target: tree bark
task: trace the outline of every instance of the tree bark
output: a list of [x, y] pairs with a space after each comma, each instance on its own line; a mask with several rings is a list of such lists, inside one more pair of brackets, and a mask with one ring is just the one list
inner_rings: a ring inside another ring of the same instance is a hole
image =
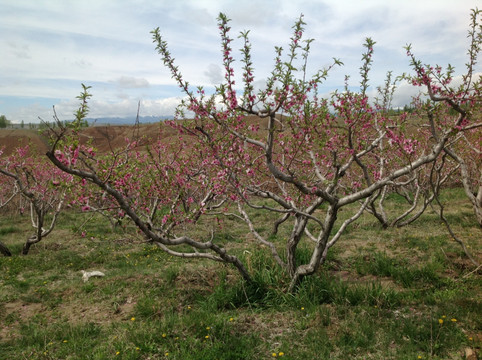
[[0, 253], [1, 253], [5, 256], [12, 256], [11, 252], [6, 245], [4, 245], [0, 240]]

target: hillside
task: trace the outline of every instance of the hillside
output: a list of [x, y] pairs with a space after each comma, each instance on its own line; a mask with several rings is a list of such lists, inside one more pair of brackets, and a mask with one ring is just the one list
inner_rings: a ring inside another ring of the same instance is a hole
[[30, 144], [32, 148], [37, 150], [40, 153], [45, 153], [48, 148], [47, 140], [40, 136], [37, 131], [33, 130], [21, 129], [2, 129], [0, 132], [0, 149], [4, 151], [2, 155], [8, 155], [12, 153], [15, 148], [24, 146]]
[[[106, 152], [124, 146], [126, 143], [125, 138], [144, 137], [150, 142], [154, 141], [159, 134], [160, 127], [162, 127], [161, 138], [167, 138], [175, 135], [175, 130], [167, 126], [158, 123], [154, 124], [141, 125], [137, 128], [133, 126], [97, 126], [84, 129], [81, 134], [81, 139], [85, 141], [89, 139], [92, 141], [92, 145], [101, 152]], [[3, 155], [9, 155], [18, 147], [30, 144], [34, 150], [43, 155], [48, 149], [48, 140], [37, 131], [24, 129], [6, 129], [0, 131], [0, 148], [3, 149]]]
[[[142, 124], [137, 127], [132, 125], [118, 125], [112, 126], [108, 125], [100, 126], [94, 126], [83, 129], [81, 135], [81, 141], [86, 141], [91, 140], [93, 145], [98, 151], [102, 153], [123, 147], [126, 143], [126, 138], [145, 138], [147, 143], [151, 143], [159, 137], [165, 141], [177, 141], [177, 131], [163, 122]], [[3, 156], [11, 154], [15, 148], [29, 144], [40, 154], [45, 154], [48, 149], [48, 140], [36, 130], [24, 129], [0, 129], [0, 149], [3, 149]], [[268, 124], [266, 119], [261, 120], [257, 117], [251, 115], [247, 120], [248, 124], [259, 123], [261, 126], [261, 135]]]

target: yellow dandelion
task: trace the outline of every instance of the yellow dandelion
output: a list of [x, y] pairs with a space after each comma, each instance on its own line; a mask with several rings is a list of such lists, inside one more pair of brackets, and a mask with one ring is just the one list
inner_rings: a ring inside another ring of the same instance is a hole
[[169, 353], [167, 351], [164, 355], [167, 357], [168, 355], [169, 357]]
[[457, 322], [457, 319], [453, 318], [450, 320], [453, 322]]
[[302, 312], [304, 310], [306, 309], [303, 307], [301, 307]]
[[164, 333], [162, 335], [163, 338], [166, 338], [167, 335]]
[[117, 357], [120, 353], [118, 350], [116, 353], [116, 355]]
[[446, 315], [443, 315], [442, 318], [445, 319], [446, 317]]
[[135, 321], [135, 317], [131, 317], [130, 321], [131, 319], [131, 321]]
[[439, 324], [443, 324], [444, 320], [441, 318], [438, 320]]
[[272, 356], [273, 357], [277, 357], [277, 353], [274, 353], [273, 351]]
[[468, 338], [469, 341], [473, 341], [473, 338], [471, 337]]
[[206, 334], [205, 339], [209, 339], [209, 335], [207, 335]]
[[422, 359], [422, 355], [421, 357], [420, 355], [416, 358], [421, 359]]
[[206, 330], [209, 330], [212, 329], [208, 326], [207, 328], [206, 326]]
[[230, 323], [231, 322], [235, 320], [231, 317], [232, 318], [229, 318]]
[[284, 352], [279, 352], [278, 355], [280, 357], [284, 356]]
[[63, 340], [63, 343], [67, 343], [69, 341], [67, 340]]
[[136, 351], [140, 351], [140, 348], [138, 347], [136, 347]]

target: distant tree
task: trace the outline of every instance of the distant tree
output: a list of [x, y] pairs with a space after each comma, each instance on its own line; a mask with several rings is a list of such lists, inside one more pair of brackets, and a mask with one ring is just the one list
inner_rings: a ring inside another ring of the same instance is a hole
[[24, 126], [24, 122], [22, 119], [21, 123], [21, 127], [23, 130]]
[[0, 128], [6, 128], [10, 123], [9, 119], [8, 121], [5, 115], [0, 115]]

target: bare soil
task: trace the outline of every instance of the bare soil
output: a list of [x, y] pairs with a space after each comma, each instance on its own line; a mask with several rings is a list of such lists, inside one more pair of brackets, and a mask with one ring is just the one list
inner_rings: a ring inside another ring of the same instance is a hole
[[[142, 144], [151, 144], [159, 139], [165, 143], [176, 143], [178, 140], [178, 131], [165, 123], [159, 122], [160, 123], [142, 124], [138, 126], [129, 125], [115, 126], [94, 126], [83, 129], [80, 136], [81, 142], [85, 143], [90, 142], [97, 151], [101, 153], [106, 153], [126, 146], [126, 139], [134, 140], [138, 140], [142, 139]], [[47, 138], [39, 133], [39, 131], [27, 129], [0, 129], [0, 149], [3, 149], [3, 156], [9, 155], [18, 147], [30, 144], [32, 149], [40, 154], [45, 154], [48, 150], [48, 142]], [[247, 118], [247, 124], [260, 124], [261, 134], [267, 128], [267, 120], [259, 118], [255, 116], [251, 116]]]

